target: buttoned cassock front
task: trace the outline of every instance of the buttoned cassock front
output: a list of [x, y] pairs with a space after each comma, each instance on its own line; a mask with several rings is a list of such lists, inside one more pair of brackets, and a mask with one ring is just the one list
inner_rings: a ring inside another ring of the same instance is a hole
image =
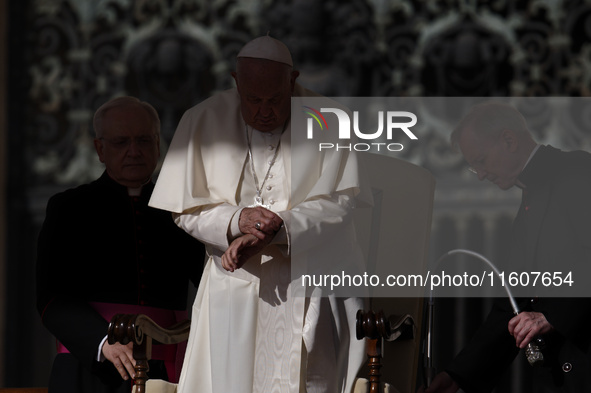
[[[97, 361], [99, 345], [106, 335], [109, 322], [99, 311], [110, 305], [110, 311], [128, 312], [130, 306], [145, 307], [143, 312], [163, 311], [173, 324], [176, 320], [176, 311], [185, 311], [189, 279], [197, 285], [202, 271], [204, 246], [175, 226], [168, 212], [147, 206], [154, 184], [145, 184], [139, 196], [129, 196], [127, 188], [115, 182], [105, 173], [95, 181], [55, 195], [48, 202], [46, 217], [39, 236], [37, 259], [37, 307], [43, 323], [48, 329], [70, 353], [61, 354], [56, 358], [53, 375], [64, 380], [59, 382], [53, 376], [50, 386], [58, 386], [58, 391], [68, 391], [65, 386], [75, 386], [76, 392], [84, 385], [86, 391], [112, 391], [129, 389], [111, 363]], [[112, 389], [100, 390], [101, 383]], [[169, 375], [170, 380], [175, 380], [175, 375]], [[92, 306], [100, 302], [100, 307]]]
[[[298, 144], [298, 138], [305, 138], [305, 120], [296, 114], [283, 132], [279, 129], [269, 136], [245, 126], [240, 112], [239, 97], [235, 88], [213, 97], [187, 111], [180, 122], [166, 158], [150, 204], [176, 213], [176, 223], [206, 244], [209, 257], [194, 306], [191, 332], [179, 392], [335, 392], [349, 392], [364, 357], [364, 343], [354, 338], [354, 321], [356, 310], [363, 307], [361, 299], [351, 298], [292, 296], [292, 251], [305, 255], [298, 269], [322, 271], [322, 264], [342, 264], [345, 269], [359, 263], [360, 254], [352, 233], [351, 211], [360, 197], [366, 198], [360, 183], [355, 155], [345, 150], [320, 153], [308, 144]], [[223, 270], [220, 259], [229, 244], [228, 234], [232, 218], [244, 207], [253, 205], [255, 185], [249, 163], [247, 133], [251, 136], [256, 175], [261, 186], [268, 167], [268, 161], [281, 141], [278, 154], [262, 191], [265, 204], [282, 218], [285, 225], [268, 247], [233, 273]], [[332, 260], [315, 260], [312, 249], [325, 243], [340, 244], [339, 250]], [[295, 97], [315, 94], [296, 85]], [[296, 123], [297, 133], [292, 127]]]

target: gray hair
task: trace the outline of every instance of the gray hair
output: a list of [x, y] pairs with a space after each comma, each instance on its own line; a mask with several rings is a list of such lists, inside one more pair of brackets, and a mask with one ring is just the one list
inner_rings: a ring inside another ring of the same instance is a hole
[[503, 130], [511, 130], [519, 137], [531, 138], [531, 134], [527, 126], [525, 119], [521, 113], [511, 105], [499, 102], [492, 101], [479, 104], [473, 106], [468, 113], [455, 128], [450, 137], [450, 141], [453, 148], [457, 149], [460, 137], [465, 130], [470, 129], [476, 136], [488, 138], [495, 138], [500, 135]]
[[138, 100], [138, 98], [130, 96], [122, 96], [111, 99], [99, 107], [95, 113], [93, 119], [93, 127], [95, 132], [95, 136], [98, 138], [102, 137], [104, 131], [103, 124], [106, 114], [110, 109], [118, 107], [135, 106], [143, 108], [151, 119], [153, 125], [153, 129], [156, 135], [160, 135], [160, 120], [157, 112], [153, 106], [147, 102]]

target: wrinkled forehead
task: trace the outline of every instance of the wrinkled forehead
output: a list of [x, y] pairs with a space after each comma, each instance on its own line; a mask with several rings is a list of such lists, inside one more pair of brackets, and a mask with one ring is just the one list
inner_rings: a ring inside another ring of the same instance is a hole
[[278, 99], [291, 96], [291, 90], [289, 82], [283, 79], [265, 79], [247, 78], [239, 82], [238, 92], [242, 98]]
[[126, 105], [111, 108], [106, 112], [104, 117], [103, 134], [114, 135], [112, 134], [134, 135], [138, 136], [145, 135], [151, 135], [158, 134], [158, 130], [149, 112], [141, 106], [137, 105]]

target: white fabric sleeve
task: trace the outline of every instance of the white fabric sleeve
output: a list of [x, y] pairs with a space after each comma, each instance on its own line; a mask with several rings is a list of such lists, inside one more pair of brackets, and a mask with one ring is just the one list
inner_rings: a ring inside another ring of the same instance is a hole
[[243, 209], [242, 208], [237, 211], [236, 211], [232, 217], [230, 225], [228, 229], [228, 241], [231, 242], [235, 239], [243, 235], [239, 227], [239, 223], [240, 215]]
[[107, 340], [108, 336], [105, 336], [98, 346], [98, 352], [96, 360], [99, 362], [105, 362], [103, 361], [107, 359], [103, 356], [102, 350], [104, 344]]
[[[270, 244], [281, 245], [285, 245], [289, 243], [288, 240], [288, 234], [285, 223], [284, 224], [280, 229], [275, 235]], [[281, 218], [281, 214], [277, 214], [280, 216]]]
[[224, 252], [228, 248], [229, 244], [228, 234], [232, 219], [237, 212], [242, 209], [240, 207], [231, 205], [227, 203], [222, 203], [215, 205], [206, 205], [197, 207], [179, 214], [173, 213], [174, 220], [177, 225], [191, 235], [206, 244], [214, 247]]

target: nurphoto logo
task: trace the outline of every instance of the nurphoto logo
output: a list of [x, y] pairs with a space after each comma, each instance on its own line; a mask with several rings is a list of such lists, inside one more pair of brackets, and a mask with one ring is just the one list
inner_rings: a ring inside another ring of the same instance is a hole
[[[344, 110], [337, 108], [321, 108], [318, 110], [308, 106], [303, 106], [303, 112], [310, 116], [307, 120], [307, 139], [314, 139], [314, 127], [321, 132], [330, 132], [327, 121], [323, 113], [335, 115], [338, 122], [338, 139], [344, 142], [351, 140], [351, 129], [359, 140], [374, 141], [370, 143], [363, 142], [357, 143], [331, 143], [323, 142], [319, 143], [319, 151], [330, 149], [364, 151], [386, 149], [389, 151], [401, 151], [404, 147], [401, 143], [395, 142], [391, 142], [394, 136], [402, 133], [412, 140], [418, 140], [417, 136], [409, 129], [417, 124], [417, 117], [414, 113], [406, 111], [377, 111], [377, 130], [372, 132], [365, 132], [361, 130], [359, 124], [360, 120], [359, 111], [353, 111], [353, 127], [351, 127], [351, 120], [349, 114]], [[384, 129], [387, 142], [379, 142], [379, 140], [383, 140]]]

